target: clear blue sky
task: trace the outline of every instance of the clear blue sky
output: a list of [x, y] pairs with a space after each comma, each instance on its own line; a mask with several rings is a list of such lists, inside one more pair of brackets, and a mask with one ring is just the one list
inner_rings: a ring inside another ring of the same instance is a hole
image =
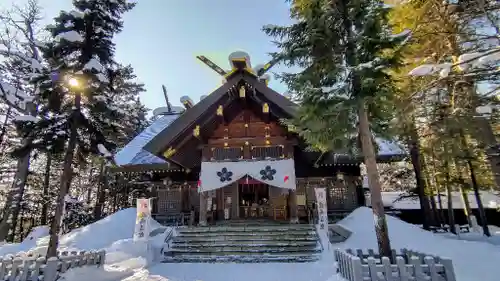
[[[253, 67], [260, 63], [266, 63], [269, 59], [268, 52], [275, 50], [270, 38], [261, 31], [261, 27], [266, 24], [274, 24], [285, 25], [290, 23], [287, 4], [283, 0], [137, 0], [137, 6], [124, 17], [125, 24], [123, 32], [116, 37], [117, 51], [116, 55], [119, 62], [133, 66], [140, 81], [146, 85], [147, 92], [141, 96], [141, 100], [151, 109], [164, 105], [164, 99], [161, 90], [162, 83], [167, 87], [171, 103], [180, 105], [179, 98], [184, 95], [190, 96], [197, 103], [201, 95], [206, 95], [221, 85], [221, 77], [206, 66], [196, 60], [195, 56], [203, 54], [226, 70], [230, 67], [227, 58], [232, 51], [243, 50], [250, 54]], [[47, 24], [63, 9], [72, 9], [71, 0], [39, 0], [44, 9]], [[278, 92], [283, 93], [287, 88], [273, 79], [269, 85]], [[9, 1], [22, 4], [25, 0]], [[280, 71], [281, 67], [275, 67], [272, 71]]]

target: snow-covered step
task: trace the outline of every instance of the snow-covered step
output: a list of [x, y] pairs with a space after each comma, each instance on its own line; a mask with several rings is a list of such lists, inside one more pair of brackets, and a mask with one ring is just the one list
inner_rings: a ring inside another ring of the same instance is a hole
[[226, 236], [281, 236], [285, 235], [289, 236], [316, 235], [315, 231], [297, 231], [291, 230], [289, 231], [278, 232], [274, 231], [257, 231], [249, 232], [251, 231], [239, 232], [226, 231], [208, 232], [177, 232], [184, 237], [216, 237], [222, 234]]
[[317, 260], [317, 256], [321, 251], [318, 241], [317, 233], [311, 225], [273, 224], [267, 223], [261, 226], [240, 224], [236, 226], [228, 225], [207, 227], [177, 228], [177, 235], [172, 239], [169, 249], [164, 252], [166, 262], [304, 262]]
[[270, 240], [258, 241], [253, 240], [241, 241], [186, 241], [188, 240], [182, 241], [172, 241], [172, 245], [176, 247], [183, 247], [183, 246], [195, 248], [212, 247], [220, 247], [237, 246], [244, 247], [242, 246], [255, 247], [277, 246], [284, 247], [313, 247], [317, 246], [317, 241], [311, 238], [311, 240], [301, 241], [274, 241]]
[[193, 241], [191, 242], [218, 241], [275, 241], [273, 242], [280, 241], [288, 241], [292, 242], [297, 241], [317, 241], [316, 236], [291, 236], [287, 235], [279, 236], [259, 236], [253, 235], [245, 236], [239, 235], [241, 236], [234, 236], [228, 235], [230, 236], [188, 236], [190, 237], [182, 236], [178, 236], [173, 238], [173, 242]]
[[188, 254], [195, 253], [205, 253], [209, 254], [213, 253], [222, 254], [226, 255], [226, 253], [230, 254], [235, 253], [284, 253], [307, 252], [316, 252], [320, 251], [320, 248], [312, 247], [272, 247], [268, 246], [264, 247], [260, 247], [242, 246], [244, 247], [237, 246], [215, 247], [205, 247], [201, 248], [195, 247], [178, 247], [176, 246], [169, 251], [175, 253], [184, 253]]
[[287, 255], [279, 254], [267, 255], [256, 254], [252, 255], [216, 256], [190, 255], [192, 256], [178, 256], [166, 257], [164, 262], [179, 263], [261, 263], [280, 262], [291, 263], [310, 262], [314, 262], [319, 259], [319, 255], [303, 254], [298, 254], [294, 255], [288, 254]]
[[182, 228], [178, 229], [178, 233], [201, 233], [224, 232], [252, 232], [256, 231], [261, 232], [267, 231], [272, 232], [286, 232], [291, 230], [296, 231], [311, 231], [315, 229], [309, 225], [275, 225], [277, 226], [269, 225], [263, 226], [222, 226], [208, 227], [186, 228]]

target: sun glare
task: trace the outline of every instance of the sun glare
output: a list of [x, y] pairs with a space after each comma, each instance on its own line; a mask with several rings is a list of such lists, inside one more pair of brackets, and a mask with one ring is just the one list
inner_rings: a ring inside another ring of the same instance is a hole
[[78, 87], [79, 85], [79, 81], [75, 78], [70, 78], [68, 81], [69, 86], [74, 87]]

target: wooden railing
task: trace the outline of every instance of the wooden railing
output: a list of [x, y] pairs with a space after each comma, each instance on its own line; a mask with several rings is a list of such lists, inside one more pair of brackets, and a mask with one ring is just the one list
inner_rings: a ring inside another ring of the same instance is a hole
[[251, 155], [252, 159], [276, 159], [283, 158], [284, 156], [284, 148], [281, 144], [276, 146], [253, 146], [251, 149]]
[[242, 147], [215, 147], [211, 149], [213, 150], [212, 159], [218, 161], [231, 160], [235, 160], [242, 159], [243, 157], [243, 151]]
[[243, 218], [272, 218], [275, 220], [285, 220], [287, 217], [286, 207], [259, 206], [240, 206], [240, 216]]
[[102, 266], [105, 261], [105, 251], [103, 250], [98, 252], [93, 251], [87, 252], [83, 251], [79, 252], [74, 251], [70, 252], [65, 251], [58, 254], [58, 257], [54, 257], [47, 259], [40, 255], [24, 257], [14, 256], [16, 257], [9, 257], [7, 256], [0, 260], [0, 280], [32, 281], [35, 280], [54, 281], [60, 279], [60, 275], [72, 268], [97, 265], [98, 266]]

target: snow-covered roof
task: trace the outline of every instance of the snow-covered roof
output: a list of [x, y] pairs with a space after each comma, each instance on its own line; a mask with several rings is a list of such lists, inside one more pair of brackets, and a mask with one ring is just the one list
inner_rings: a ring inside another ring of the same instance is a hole
[[147, 143], [153, 139], [157, 135], [162, 131], [168, 127], [180, 114], [172, 114], [170, 115], [166, 115], [159, 118], [155, 121], [151, 125], [138, 135], [115, 155], [116, 164], [120, 165], [148, 164], [152, 164], [167, 163], [165, 160], [143, 149]]
[[386, 140], [379, 138], [375, 138], [375, 140], [378, 146], [378, 155], [399, 155], [406, 154], [406, 152], [403, 146], [397, 142], [396, 141], [392, 141]]
[[[382, 192], [382, 199], [385, 207], [389, 207], [400, 210], [407, 210], [420, 209], [420, 203], [417, 197], [413, 197], [403, 198], [399, 200], [400, 196], [406, 194], [403, 192]], [[480, 194], [484, 207], [492, 209], [500, 208], [500, 196], [488, 191], [480, 191]], [[452, 203], [454, 209], [463, 209], [463, 204], [460, 192], [452, 192]], [[477, 209], [477, 203], [473, 192], [468, 192], [468, 199], [471, 209]], [[441, 200], [443, 209], [447, 209], [447, 203], [448, 198], [445, 196], [441, 196]], [[370, 205], [370, 201], [371, 200], [367, 200], [367, 205]], [[437, 195], [435, 196], [436, 203], [438, 201]]]

